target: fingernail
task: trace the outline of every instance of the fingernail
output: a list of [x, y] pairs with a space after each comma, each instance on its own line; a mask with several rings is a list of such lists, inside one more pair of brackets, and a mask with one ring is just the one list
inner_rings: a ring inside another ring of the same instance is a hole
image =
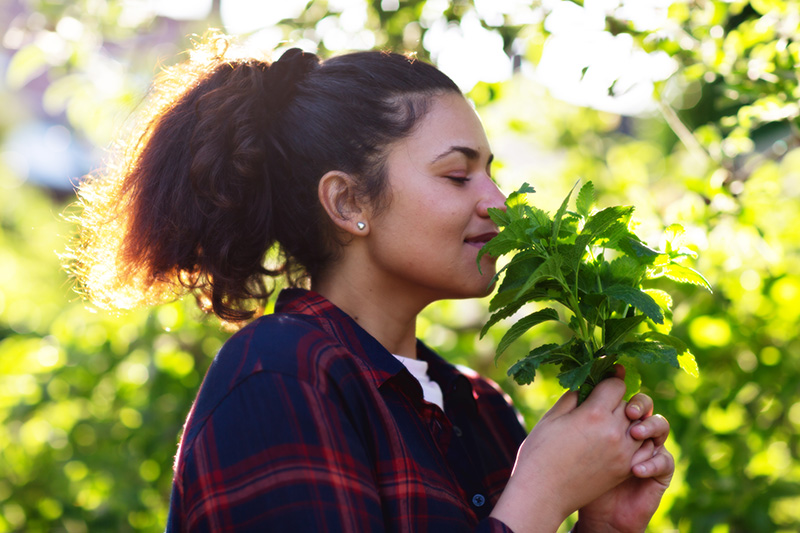
[[634, 472], [638, 475], [642, 476], [646, 475], [647, 471], [647, 467], [643, 464], [639, 464], [639, 465], [634, 466]]
[[631, 407], [631, 408], [636, 415], [638, 416], [641, 412], [641, 407], [637, 404], [633, 404]]

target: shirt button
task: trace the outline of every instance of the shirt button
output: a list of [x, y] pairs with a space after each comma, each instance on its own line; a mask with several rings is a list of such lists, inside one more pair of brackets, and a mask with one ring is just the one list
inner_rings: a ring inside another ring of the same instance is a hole
[[457, 426], [453, 426], [453, 430], [456, 436], [461, 437], [463, 434], [462, 430]]
[[478, 507], [482, 507], [485, 503], [485, 497], [481, 494], [475, 494], [472, 498], [472, 502], [474, 506]]

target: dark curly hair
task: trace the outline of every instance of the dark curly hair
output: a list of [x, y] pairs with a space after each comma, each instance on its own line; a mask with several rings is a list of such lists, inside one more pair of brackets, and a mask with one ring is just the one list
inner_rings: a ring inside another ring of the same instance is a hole
[[273, 63], [249, 57], [237, 57], [229, 38], [216, 34], [196, 46], [187, 61], [166, 70], [157, 79], [139, 116], [138, 126], [119, 147], [120, 161], [85, 179], [79, 188], [79, 237], [72, 248], [71, 265], [79, 290], [103, 308], [126, 308], [165, 301], [192, 290], [202, 308], [233, 324], [249, 320], [274, 291], [274, 277], [285, 275], [289, 285], [297, 286], [322, 271], [340, 248], [316, 194], [319, 180], [327, 171], [340, 170], [358, 177], [359, 194], [379, 209], [389, 202], [384, 165], [387, 145], [410, 134], [433, 96], [446, 92], [461, 93], [452, 80], [429, 64], [398, 54], [378, 52], [349, 53], [320, 62], [316, 56], [292, 48]]

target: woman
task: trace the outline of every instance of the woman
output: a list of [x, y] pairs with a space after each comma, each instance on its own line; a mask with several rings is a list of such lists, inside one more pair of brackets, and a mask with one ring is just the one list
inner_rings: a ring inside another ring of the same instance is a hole
[[219, 38], [158, 80], [150, 119], [114, 172], [84, 185], [84, 238], [77, 265], [90, 298], [109, 305], [126, 305], [193, 290], [202, 306], [229, 322], [246, 322], [271, 294], [270, 279], [284, 274], [293, 288], [280, 292], [274, 312], [251, 322], [229, 340], [212, 363], [185, 426], [176, 461], [168, 531], [555, 531], [568, 515], [580, 509], [577, 531], [643, 531], [673, 473], [673, 459], [663, 446], [670, 427], [643, 394], [623, 402], [624, 385], [618, 377], [603, 381], [579, 408], [574, 393], [565, 394], [527, 436], [504, 396], [482, 377], [456, 369], [415, 339], [415, 319], [424, 306], [439, 299], [484, 296], [494, 272], [494, 259], [484, 256], [476, 269], [477, 250], [497, 232], [486, 210], [503, 206], [504, 198], [490, 177], [492, 154], [479, 119], [451, 80], [430, 65], [393, 54], [373, 52], [344, 55], [320, 63], [316, 56], [292, 49], [274, 63], [235, 58]]

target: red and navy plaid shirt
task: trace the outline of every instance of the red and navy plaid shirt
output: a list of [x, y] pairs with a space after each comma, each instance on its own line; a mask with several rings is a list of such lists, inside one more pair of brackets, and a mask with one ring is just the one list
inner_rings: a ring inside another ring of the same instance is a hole
[[167, 531], [259, 531], [302, 532], [437, 531], [510, 531], [499, 521], [488, 516], [506, 484], [525, 432], [508, 401], [492, 384], [476, 375], [461, 372], [420, 343], [417, 356], [429, 362], [429, 374], [443, 389], [445, 410], [423, 400], [422, 388], [404, 366], [342, 311], [316, 293], [293, 289], [282, 291], [274, 314], [256, 320], [231, 337], [212, 363], [185, 426], [176, 462]]

